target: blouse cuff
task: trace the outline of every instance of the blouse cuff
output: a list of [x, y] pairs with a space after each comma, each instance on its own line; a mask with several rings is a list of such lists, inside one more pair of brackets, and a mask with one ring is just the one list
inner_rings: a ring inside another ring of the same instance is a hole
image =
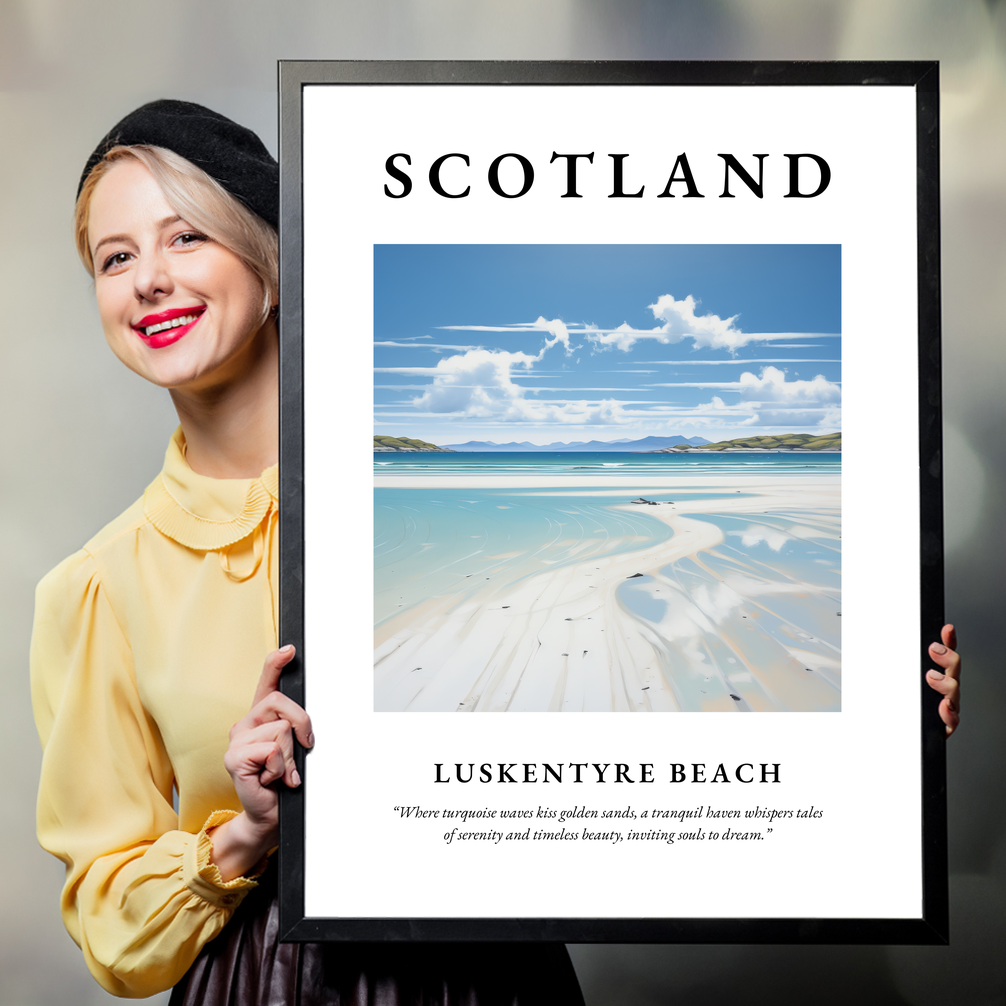
[[183, 877], [187, 887], [201, 898], [218, 907], [225, 909], [234, 909], [244, 898], [248, 891], [258, 886], [256, 880], [264, 871], [269, 863], [266, 855], [247, 875], [224, 881], [217, 866], [211, 860], [213, 846], [208, 831], [236, 817], [239, 812], [232, 810], [221, 810], [212, 812], [193, 842], [186, 843], [183, 859]]

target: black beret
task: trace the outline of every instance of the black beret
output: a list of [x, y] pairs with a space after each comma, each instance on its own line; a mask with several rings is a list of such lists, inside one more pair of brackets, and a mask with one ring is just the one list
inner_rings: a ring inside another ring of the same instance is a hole
[[251, 210], [274, 227], [278, 227], [279, 211], [279, 166], [255, 133], [228, 118], [198, 104], [174, 99], [161, 99], [144, 105], [127, 115], [109, 131], [89, 158], [80, 179], [78, 196], [89, 173], [113, 146], [147, 145], [166, 148], [195, 164]]

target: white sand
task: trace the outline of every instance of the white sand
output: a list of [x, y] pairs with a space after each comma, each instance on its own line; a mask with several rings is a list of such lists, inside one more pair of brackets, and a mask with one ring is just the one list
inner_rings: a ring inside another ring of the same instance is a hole
[[[375, 708], [379, 710], [440, 711], [644, 711], [838, 708], [839, 654], [799, 626], [779, 622], [769, 603], [755, 596], [788, 591], [814, 592], [814, 585], [768, 584], [756, 576], [748, 589], [713, 574], [715, 587], [695, 600], [660, 570], [689, 557], [699, 561], [724, 541], [718, 526], [693, 516], [712, 513], [758, 514], [770, 511], [838, 519], [841, 491], [836, 477], [654, 479], [606, 479], [600, 495], [630, 498], [674, 489], [676, 502], [650, 506], [623, 504], [618, 509], [644, 512], [670, 525], [675, 536], [655, 547], [548, 570], [502, 589], [490, 584], [474, 596], [433, 599], [384, 623], [375, 640]], [[517, 490], [512, 479], [481, 476], [455, 480], [378, 477], [378, 486], [497, 488], [525, 491], [598, 484], [578, 477], [523, 477]], [[629, 612], [616, 596], [616, 589], [634, 574], [646, 574], [645, 588], [667, 612], [657, 624]], [[689, 498], [688, 488], [740, 488], [745, 495], [716, 499]]]

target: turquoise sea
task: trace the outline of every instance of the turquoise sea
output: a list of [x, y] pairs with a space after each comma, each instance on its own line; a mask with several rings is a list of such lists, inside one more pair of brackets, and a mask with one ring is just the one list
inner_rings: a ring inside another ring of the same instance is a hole
[[461, 477], [468, 475], [560, 475], [637, 476], [706, 477], [726, 475], [776, 475], [841, 474], [841, 453], [758, 452], [702, 454], [596, 453], [507, 453], [503, 452], [411, 453], [374, 453], [374, 475], [439, 475]]

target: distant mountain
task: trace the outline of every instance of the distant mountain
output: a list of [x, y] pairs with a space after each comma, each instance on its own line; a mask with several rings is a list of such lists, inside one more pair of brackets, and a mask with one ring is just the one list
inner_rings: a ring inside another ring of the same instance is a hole
[[678, 445], [687, 445], [693, 447], [699, 447], [710, 443], [707, 439], [700, 437], [684, 438], [679, 436], [669, 437], [661, 437], [652, 436], [633, 441], [629, 444], [624, 445], [624, 449], [635, 451], [649, 451], [655, 449], [661, 449]]
[[681, 453], [689, 451], [713, 452], [734, 451], [796, 451], [841, 452], [841, 431], [825, 435], [801, 434], [786, 434], [775, 436], [757, 436], [713, 443], [698, 447], [674, 446], [658, 449], [653, 453]]
[[431, 443], [411, 438], [398, 438], [387, 436], [378, 436], [374, 435], [374, 452], [452, 452], [450, 448], [440, 447]]
[[489, 441], [472, 441], [462, 444], [447, 445], [447, 449], [458, 452], [543, 452], [554, 453], [591, 452], [617, 452], [621, 453], [644, 452], [681, 445], [685, 447], [696, 447], [708, 444], [709, 441], [701, 437], [684, 438], [680, 436], [662, 437], [651, 436], [637, 440], [622, 439], [616, 441], [564, 442], [555, 442], [544, 445], [537, 445], [526, 442], [514, 442], [499, 444]]

